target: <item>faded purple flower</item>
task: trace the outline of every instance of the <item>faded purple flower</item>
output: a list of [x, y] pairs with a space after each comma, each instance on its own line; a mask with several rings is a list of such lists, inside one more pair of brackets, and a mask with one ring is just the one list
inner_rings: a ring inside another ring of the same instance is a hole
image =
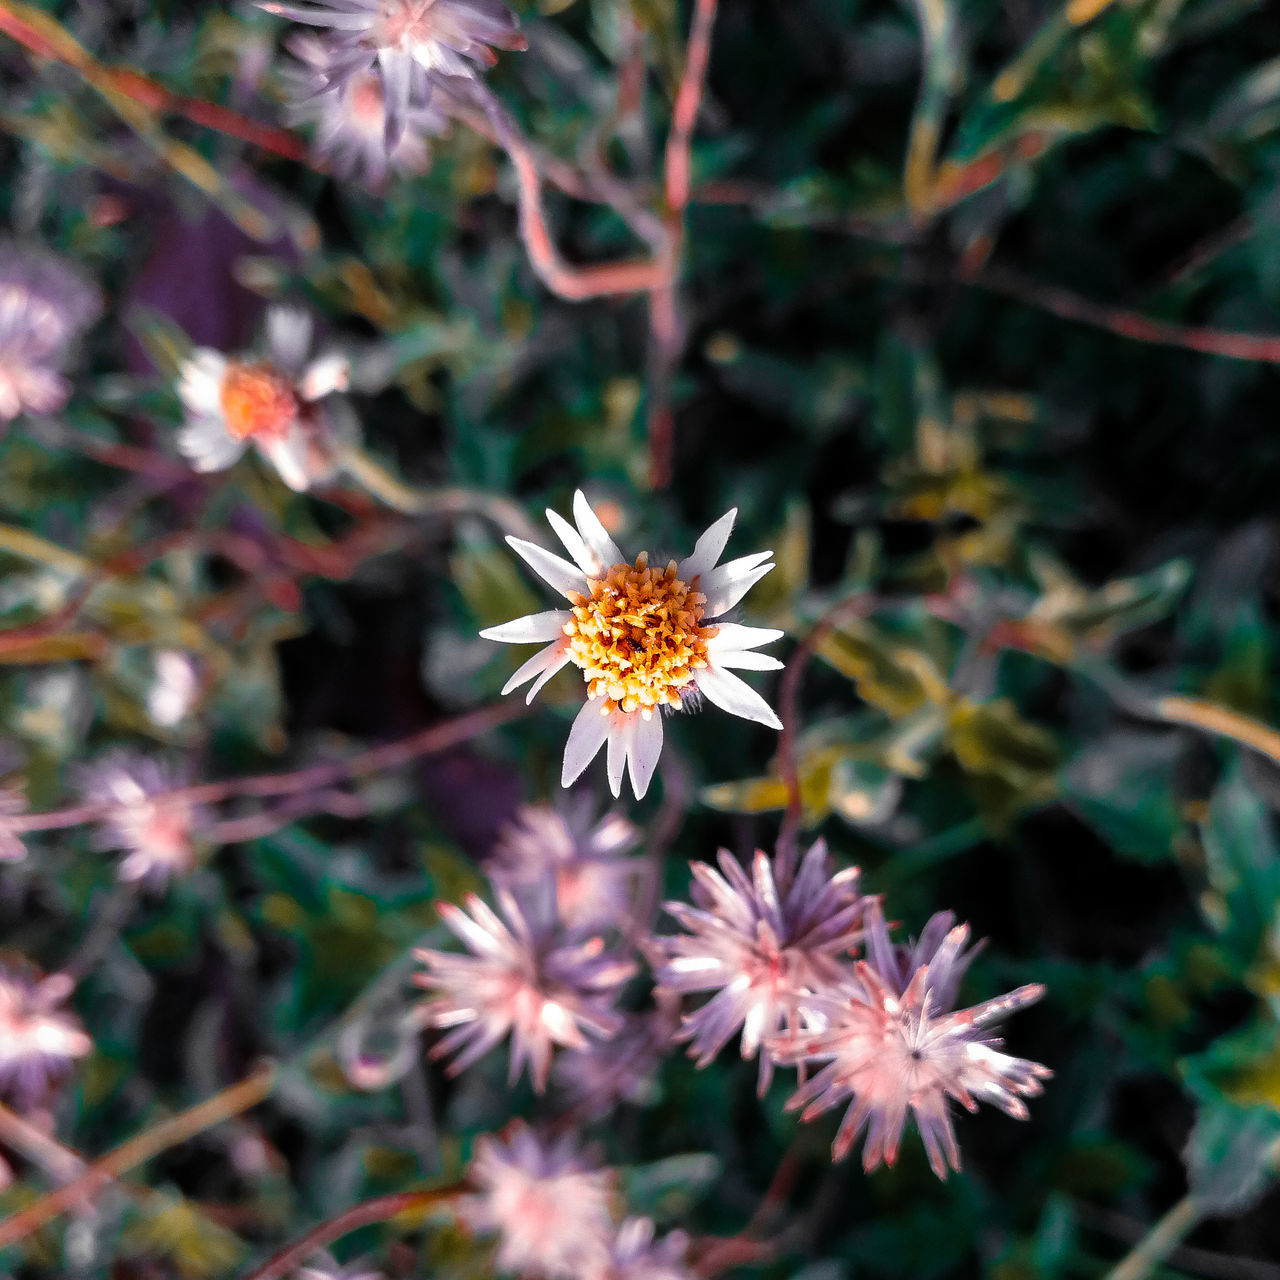
[[702, 1067], [710, 1062], [740, 1028], [742, 1058], [759, 1057], [759, 1091], [762, 1097], [772, 1078], [773, 1058], [760, 1047], [766, 1040], [797, 1035], [813, 995], [841, 982], [845, 969], [840, 959], [859, 940], [866, 901], [859, 893], [857, 867], [830, 875], [825, 844], [818, 840], [806, 854], [794, 878], [777, 884], [774, 865], [761, 850], [756, 853], [750, 878], [728, 851], [718, 853], [719, 873], [705, 863], [692, 863], [694, 906], [672, 901], [665, 908], [688, 933], [654, 939], [661, 962], [654, 965], [658, 988], [679, 995], [713, 990], [714, 997], [686, 1018], [679, 1038], [691, 1040], [690, 1052]]
[[439, 77], [474, 77], [478, 67], [490, 66], [497, 60], [492, 48], [519, 50], [527, 46], [514, 15], [501, 0], [319, 0], [315, 3], [291, 4], [273, 0], [257, 0], [261, 8], [290, 20], [328, 29], [335, 49], [326, 74], [329, 86], [336, 90], [375, 65], [384, 85], [387, 143], [395, 144], [404, 127], [413, 102], [427, 102]]
[[126, 852], [117, 875], [124, 882], [145, 881], [160, 885], [174, 876], [188, 875], [197, 866], [199, 830], [205, 825], [205, 812], [180, 795], [171, 794], [186, 786], [186, 777], [162, 762], [119, 747], [79, 770], [79, 786], [86, 801], [104, 807], [104, 815], [95, 832], [95, 846], [102, 850], [122, 850]]
[[565, 926], [587, 928], [622, 927], [627, 917], [640, 862], [618, 856], [638, 844], [639, 830], [623, 815], [614, 811], [593, 822], [595, 806], [590, 797], [577, 797], [559, 811], [548, 806], [523, 806], [500, 833], [487, 869], [494, 881], [512, 889], [529, 888], [548, 880], [554, 881], [557, 912]]
[[605, 1266], [613, 1230], [610, 1207], [615, 1178], [610, 1170], [593, 1167], [583, 1157], [569, 1134], [553, 1141], [539, 1137], [520, 1121], [508, 1128], [505, 1140], [490, 1135], [478, 1139], [469, 1173], [480, 1194], [463, 1204], [463, 1218], [474, 1231], [500, 1233], [496, 1261], [500, 1269], [553, 1280], [580, 1280]]
[[610, 1040], [591, 1043], [586, 1049], [566, 1051], [558, 1056], [552, 1077], [569, 1108], [589, 1119], [600, 1119], [622, 1102], [642, 1104], [652, 1100], [656, 1076], [662, 1060], [673, 1042], [679, 1025], [679, 1013], [674, 1000], [660, 998], [658, 1008], [647, 1013], [626, 1015], [625, 1025]]
[[675, 1231], [656, 1239], [654, 1222], [646, 1217], [628, 1218], [619, 1228], [610, 1246], [608, 1260], [600, 1269], [591, 1274], [591, 1280], [692, 1280], [693, 1272], [686, 1262], [689, 1240], [683, 1231]]
[[73, 991], [73, 979], [62, 973], [39, 978], [29, 969], [18, 971], [0, 966], [0, 1093], [22, 1108], [40, 1105], [69, 1072], [74, 1060], [89, 1053], [93, 1045], [76, 1016], [59, 1008]]
[[290, 115], [293, 122], [315, 125], [313, 152], [338, 178], [359, 180], [377, 191], [385, 185], [389, 172], [416, 174], [426, 172], [432, 160], [428, 138], [447, 131], [449, 115], [419, 93], [412, 94], [406, 108], [403, 130], [392, 144], [388, 142], [382, 78], [371, 67], [335, 80], [333, 67], [340, 54], [334, 46], [312, 35], [301, 35], [290, 41], [288, 47], [299, 61], [287, 69], [292, 102]]
[[468, 913], [447, 902], [437, 907], [444, 922], [473, 954], [465, 955], [422, 949], [415, 953], [429, 968], [414, 980], [437, 993], [425, 1009], [426, 1025], [450, 1029], [432, 1051], [433, 1058], [457, 1052], [449, 1072], [460, 1072], [511, 1034], [509, 1081], [513, 1083], [527, 1063], [536, 1091], [544, 1090], [555, 1045], [579, 1050], [589, 1045], [588, 1035], [605, 1039], [619, 1031], [624, 1019], [611, 1007], [622, 984], [636, 971], [632, 962], [605, 951], [601, 937], [579, 940], [557, 928], [550, 907], [527, 911], [508, 891], [497, 889], [497, 900], [506, 923], [474, 893], [465, 899]]
[[349, 369], [346, 357], [332, 352], [311, 359], [313, 324], [306, 312], [292, 307], [275, 305], [268, 311], [266, 323], [266, 356], [229, 357], [211, 348], [196, 348], [182, 364], [178, 390], [185, 409], [185, 424], [178, 436], [179, 451], [201, 472], [221, 471], [233, 466], [251, 442], [292, 490], [303, 491], [330, 478], [338, 467], [349, 419], [330, 412], [325, 399], [347, 385]]
[[76, 266], [42, 249], [9, 241], [0, 242], [0, 423], [26, 412], [41, 414], [54, 412], [65, 404], [71, 389], [59, 371], [70, 346], [100, 311], [100, 295]]
[[894, 948], [877, 907], [869, 913], [867, 959], [856, 964], [855, 978], [844, 994], [822, 998], [818, 1006], [827, 1026], [773, 1046], [780, 1062], [826, 1064], [787, 1102], [787, 1110], [802, 1109], [805, 1122], [849, 1099], [850, 1103], [833, 1142], [833, 1159], [841, 1160], [866, 1128], [863, 1167], [867, 1171], [896, 1161], [908, 1111], [913, 1114], [934, 1171], [940, 1179], [960, 1167], [960, 1156], [949, 1111], [949, 1098], [974, 1111], [982, 1100], [1021, 1120], [1029, 1116], [1022, 1098], [1039, 1095], [1052, 1072], [1040, 1064], [1006, 1055], [989, 1027], [1000, 1018], [1041, 998], [1045, 987], [1033, 984], [967, 1009], [952, 1011], [959, 980], [974, 951], [965, 952], [968, 926], [953, 927], [950, 913], [935, 915], [914, 947]]

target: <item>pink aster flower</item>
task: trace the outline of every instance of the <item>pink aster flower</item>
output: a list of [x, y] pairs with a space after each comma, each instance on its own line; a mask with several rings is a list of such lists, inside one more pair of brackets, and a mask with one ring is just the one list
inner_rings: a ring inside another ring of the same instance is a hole
[[570, 928], [620, 928], [626, 920], [640, 862], [618, 856], [638, 844], [639, 831], [624, 815], [614, 812], [594, 822], [595, 805], [590, 797], [579, 797], [558, 811], [548, 806], [523, 806], [501, 831], [487, 868], [494, 881], [512, 888], [530, 888], [548, 880], [554, 882], [556, 906], [561, 921]]
[[473, 1230], [500, 1234], [496, 1261], [499, 1269], [548, 1280], [581, 1280], [606, 1264], [613, 1227], [609, 1205], [615, 1188], [612, 1171], [594, 1167], [583, 1158], [571, 1136], [546, 1141], [520, 1121], [509, 1127], [505, 1141], [491, 1135], [478, 1139], [469, 1173], [480, 1194], [463, 1205], [463, 1218]]
[[416, 174], [425, 172], [431, 165], [430, 137], [446, 132], [450, 117], [434, 102], [415, 92], [406, 106], [403, 128], [394, 142], [388, 143], [383, 83], [375, 69], [367, 68], [337, 79], [336, 87], [326, 92], [334, 78], [333, 67], [340, 54], [334, 46], [312, 35], [302, 35], [289, 42], [289, 48], [299, 61], [287, 71], [293, 103], [290, 112], [293, 122], [315, 125], [313, 152], [340, 178], [356, 178], [377, 191], [385, 185], [389, 173]]
[[233, 465], [251, 443], [291, 489], [303, 491], [330, 478], [336, 471], [351, 423], [346, 414], [334, 414], [325, 399], [348, 384], [348, 359], [333, 352], [310, 358], [313, 323], [305, 312], [288, 306], [272, 306], [266, 318], [266, 356], [229, 357], [210, 348], [196, 348], [182, 365], [178, 390], [187, 418], [178, 438], [178, 448], [199, 472], [223, 471]]
[[968, 926], [953, 927], [949, 912], [933, 917], [918, 943], [909, 948], [893, 948], [879, 910], [872, 908], [866, 960], [857, 963], [854, 981], [844, 994], [820, 1001], [825, 1026], [774, 1046], [780, 1061], [826, 1064], [788, 1100], [787, 1110], [804, 1108], [801, 1118], [806, 1121], [848, 1100], [849, 1104], [833, 1143], [833, 1159], [842, 1159], [865, 1128], [864, 1170], [895, 1163], [908, 1113], [913, 1113], [933, 1169], [940, 1179], [960, 1167], [960, 1156], [949, 1110], [950, 1098], [974, 1112], [980, 1100], [996, 1106], [1016, 1119], [1029, 1116], [1022, 1098], [1039, 1095], [1051, 1073], [1045, 1066], [1004, 1054], [991, 1026], [1006, 1014], [1040, 999], [1045, 988], [1030, 984], [968, 1009], [952, 1010], [959, 979], [974, 952], [965, 953]]
[[646, 1217], [634, 1217], [626, 1220], [618, 1229], [610, 1245], [608, 1259], [600, 1269], [591, 1274], [590, 1280], [692, 1280], [693, 1270], [686, 1262], [689, 1240], [683, 1231], [675, 1231], [656, 1239], [654, 1222]]
[[328, 29], [334, 52], [326, 72], [329, 85], [336, 90], [375, 65], [383, 83], [388, 144], [395, 144], [403, 130], [414, 100], [425, 103], [441, 77], [474, 78], [478, 69], [497, 62], [492, 48], [519, 50], [528, 44], [518, 31], [516, 17], [501, 0], [319, 0], [315, 3], [290, 4], [272, 0], [257, 0], [262, 8], [290, 20]]
[[0, 966], [0, 1093], [22, 1108], [40, 1105], [69, 1072], [74, 1060], [91, 1052], [92, 1042], [75, 1016], [59, 1008], [73, 991], [73, 979], [62, 973], [39, 978], [29, 969], [18, 971]]
[[102, 806], [105, 812], [95, 833], [95, 845], [102, 850], [122, 850], [126, 852], [117, 875], [124, 882], [145, 881], [160, 885], [172, 877], [189, 874], [196, 867], [198, 834], [205, 821], [204, 811], [176, 793], [186, 784], [186, 778], [163, 762], [119, 748], [79, 770], [80, 788], [87, 802]]
[[571, 786], [607, 742], [607, 770], [612, 793], [618, 797], [625, 767], [637, 799], [646, 793], [662, 747], [661, 709], [688, 709], [701, 696], [730, 713], [780, 730], [782, 724], [765, 701], [731, 669], [771, 670], [782, 664], [753, 650], [780, 637], [783, 632], [719, 621], [772, 566], [770, 550], [718, 565], [736, 518], [736, 508], [719, 519], [699, 538], [691, 555], [662, 567], [650, 567], [646, 552], [628, 563], [580, 491], [573, 498], [576, 528], [550, 509], [546, 516], [571, 556], [572, 563], [534, 543], [508, 536], [507, 541], [534, 571], [568, 600], [572, 608], [529, 615], [481, 632], [482, 637], [506, 643], [543, 643], [544, 647], [518, 669], [503, 689], [504, 694], [533, 679], [528, 702], [559, 669], [571, 663], [581, 669], [588, 697], [569, 732], [561, 784]]
[[511, 1034], [509, 1081], [513, 1083], [527, 1063], [536, 1091], [544, 1090], [555, 1045], [581, 1050], [589, 1043], [588, 1035], [605, 1039], [616, 1033], [624, 1019], [611, 1007], [620, 987], [635, 973], [635, 964], [605, 951], [601, 937], [578, 941], [556, 927], [551, 909], [525, 910], [511, 893], [499, 888], [496, 897], [506, 923], [475, 894], [466, 897], [467, 912], [445, 902], [437, 907], [445, 924], [472, 952], [471, 956], [422, 949], [415, 953], [429, 968], [414, 980], [438, 994], [425, 1006], [426, 1025], [451, 1029], [432, 1050], [433, 1058], [459, 1051], [449, 1068], [452, 1074], [462, 1070]]
[[653, 940], [664, 961], [654, 967], [659, 990], [678, 995], [712, 990], [714, 997], [686, 1018], [679, 1038], [691, 1040], [690, 1053], [705, 1067], [740, 1029], [742, 1058], [759, 1057], [759, 1091], [762, 1097], [772, 1079], [773, 1057], [761, 1044], [798, 1035], [813, 996], [841, 982], [847, 969], [840, 960], [861, 937], [866, 900], [858, 893], [858, 868], [848, 868], [831, 876], [825, 844], [819, 840], [808, 851], [793, 878], [776, 879], [775, 866], [761, 850], [756, 852], [750, 877], [726, 850], [718, 853], [719, 873], [706, 863], [692, 863], [694, 906], [670, 901], [665, 908], [687, 932]]
[[69, 348], [100, 311], [100, 295], [76, 266], [42, 249], [10, 241], [0, 242], [0, 423], [27, 413], [48, 414], [65, 405], [70, 389], [60, 370]]

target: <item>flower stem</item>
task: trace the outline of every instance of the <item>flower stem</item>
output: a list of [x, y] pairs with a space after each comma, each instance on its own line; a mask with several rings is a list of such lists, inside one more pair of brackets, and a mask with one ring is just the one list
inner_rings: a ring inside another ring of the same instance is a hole
[[1204, 1214], [1199, 1204], [1191, 1195], [1187, 1195], [1170, 1209], [1152, 1228], [1124, 1259], [1107, 1275], [1106, 1280], [1145, 1280], [1183, 1238], [1199, 1224]]

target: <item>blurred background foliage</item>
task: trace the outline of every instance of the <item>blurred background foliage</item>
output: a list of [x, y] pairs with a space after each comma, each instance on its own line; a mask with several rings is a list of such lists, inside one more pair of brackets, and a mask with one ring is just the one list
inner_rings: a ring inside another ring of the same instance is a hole
[[[803, 816], [911, 931], [949, 907], [991, 941], [965, 986], [974, 997], [1041, 980], [1050, 996], [1008, 1029], [1011, 1047], [1057, 1072], [1025, 1126], [991, 1113], [960, 1121], [966, 1173], [938, 1184], [915, 1144], [891, 1172], [828, 1164], [832, 1121], [796, 1128], [781, 1080], [758, 1106], [752, 1064], [664, 1062], [653, 1099], [590, 1130], [625, 1176], [631, 1208], [706, 1236], [735, 1236], [760, 1209], [778, 1252], [749, 1266], [768, 1276], [1035, 1279], [1103, 1275], [1185, 1194], [1194, 1206], [1161, 1275], [1280, 1277], [1280, 1196], [1266, 1174], [1280, 1129], [1280, 762], [1187, 724], [1173, 696], [1269, 724], [1280, 721], [1277, 685], [1280, 301], [1280, 11], [1263, 0], [725, 0], [693, 157], [672, 483], [653, 490], [646, 437], [648, 322], [642, 298], [563, 302], [536, 281], [521, 250], [506, 159], [462, 125], [436, 147], [433, 169], [374, 194], [172, 115], [132, 114], [83, 73], [0, 40], [0, 217], [88, 266], [108, 296], [63, 415], [14, 423], [0, 444], [0, 700], [37, 808], [69, 802], [69, 765], [119, 741], [189, 759], [194, 777], [245, 775], [336, 757], [496, 699], [511, 662], [475, 632], [540, 605], [491, 523], [471, 511], [398, 515], [352, 486], [300, 498], [251, 461], [222, 477], [194, 478], [176, 456], [175, 362], [190, 343], [242, 347], [273, 297], [305, 300], [354, 358], [354, 396], [369, 452], [410, 483], [505, 495], [532, 515], [584, 485], [625, 543], [679, 549], [728, 506], [741, 508], [735, 547], [775, 547], [779, 568], [744, 602], [745, 620], [784, 627], [801, 676], [792, 713]], [[432, 903], [472, 888], [498, 829], [521, 801], [554, 796], [571, 694], [562, 676], [535, 713], [467, 745], [359, 784], [361, 816], [310, 816], [211, 850], [199, 873], [137, 903], [83, 978], [74, 1005], [97, 1043], [58, 1105], [58, 1138], [93, 1154], [274, 1059], [282, 1078], [266, 1105], [152, 1161], [136, 1188], [5, 1256], [13, 1275], [223, 1276], [360, 1198], [459, 1176], [474, 1136], [541, 1107], [494, 1055], [455, 1083], [423, 1065], [390, 1090], [357, 1092], [338, 1068], [342, 1028], [404, 997], [410, 944], [443, 938]], [[519, 5], [531, 51], [502, 58], [491, 82], [542, 149], [651, 188], [689, 18], [676, 0], [547, 0]], [[42, 4], [101, 65], [136, 68], [177, 94], [279, 121], [281, 22], [247, 6], [156, 0]], [[769, 731], [708, 714], [672, 723], [660, 781], [635, 816], [648, 824], [671, 893], [685, 892], [687, 859], [772, 845], [789, 790]], [[114, 890], [112, 862], [71, 830], [0, 870], [0, 941], [51, 970], [64, 965]], [[478, 1276], [491, 1266], [485, 1247], [440, 1223], [419, 1235], [367, 1232], [344, 1243], [395, 1275]], [[636, 252], [616, 212], [555, 196], [549, 207], [566, 256], [587, 263]], [[144, 706], [157, 652], [191, 652], [200, 670], [199, 715], [162, 730]], [[43, 1183], [19, 1162], [6, 1209], [32, 1201]], [[620, 107], [619, 76], [638, 61], [646, 91]]]

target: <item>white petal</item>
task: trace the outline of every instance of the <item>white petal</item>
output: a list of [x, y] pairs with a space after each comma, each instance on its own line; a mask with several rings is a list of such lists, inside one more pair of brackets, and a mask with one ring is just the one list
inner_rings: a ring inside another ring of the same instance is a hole
[[731, 714], [780, 730], [782, 726], [776, 715], [761, 696], [742, 680], [728, 671], [709, 666], [698, 672], [696, 682], [698, 690], [712, 703]]
[[545, 514], [553, 529], [575, 562], [584, 573], [590, 577], [598, 577], [602, 575], [604, 567], [589, 549], [576, 528], [552, 509], [547, 508]]
[[350, 364], [346, 356], [336, 353], [331, 353], [317, 359], [308, 366], [298, 386], [299, 393], [304, 400], [313, 401], [321, 399], [335, 391], [345, 390], [349, 383]]
[[638, 719], [628, 757], [629, 770], [633, 789], [637, 799], [643, 798], [647, 791], [661, 752], [663, 741], [662, 719], [656, 711], [648, 720]]
[[269, 309], [266, 320], [266, 335], [268, 351], [272, 360], [285, 372], [293, 376], [299, 373], [306, 359], [310, 347], [312, 335], [312, 321], [310, 315], [302, 308], [291, 306], [274, 306]]
[[304, 434], [298, 430], [291, 430], [284, 436], [255, 442], [262, 456], [268, 460], [288, 487], [296, 492], [305, 492], [310, 485], [311, 477], [308, 466], [308, 447]]
[[210, 348], [197, 348], [181, 365], [178, 393], [186, 408], [196, 414], [213, 414], [221, 412], [221, 389], [227, 362], [222, 354]]
[[707, 649], [719, 659], [723, 653], [744, 651], [754, 649], [782, 638], [785, 634], [784, 630], [749, 626], [733, 623], [719, 623], [717, 634], [707, 642]]
[[706, 595], [705, 615], [713, 618], [733, 607], [753, 585], [775, 567], [772, 563], [766, 563], [773, 552], [766, 551], [737, 559], [714, 569], [703, 578], [698, 588]]
[[783, 662], [769, 655], [740, 650], [732, 650], [714, 654], [714, 664], [723, 669], [735, 669], [765, 671], [781, 670], [784, 666]]
[[598, 753], [610, 729], [611, 717], [605, 713], [601, 704], [588, 700], [582, 707], [573, 723], [566, 744], [562, 773], [562, 786], [568, 787], [578, 778]]
[[699, 537], [691, 554], [678, 564], [678, 576], [686, 583], [697, 577], [706, 575], [714, 568], [728, 541], [736, 520], [737, 512], [736, 506], [717, 520]]
[[552, 610], [518, 618], [503, 624], [481, 630], [479, 634], [482, 638], [503, 643], [521, 644], [526, 643], [544, 643], [562, 637], [564, 623], [572, 616], [568, 611]]
[[531, 542], [508, 535], [506, 541], [536, 573], [557, 591], [567, 596], [571, 593], [588, 594], [589, 590], [586, 577], [578, 568], [551, 552]]
[[621, 552], [591, 507], [582, 490], [575, 491], [573, 507], [574, 518], [584, 542], [599, 561], [603, 569], [622, 562], [623, 558]]
[[504, 695], [519, 687], [536, 676], [538, 677], [526, 696], [526, 704], [530, 703], [543, 686], [568, 662], [567, 648], [561, 640], [546, 646], [520, 666], [501, 689]]
[[224, 470], [234, 464], [244, 452], [245, 443], [231, 435], [220, 415], [202, 415], [189, 419], [177, 435], [177, 448], [198, 472], [210, 472]]
[[635, 731], [634, 726], [639, 717], [639, 712], [610, 718], [614, 722], [610, 724], [607, 737], [607, 773], [610, 789], [615, 798], [620, 796], [621, 784], [628, 757], [633, 745]]

